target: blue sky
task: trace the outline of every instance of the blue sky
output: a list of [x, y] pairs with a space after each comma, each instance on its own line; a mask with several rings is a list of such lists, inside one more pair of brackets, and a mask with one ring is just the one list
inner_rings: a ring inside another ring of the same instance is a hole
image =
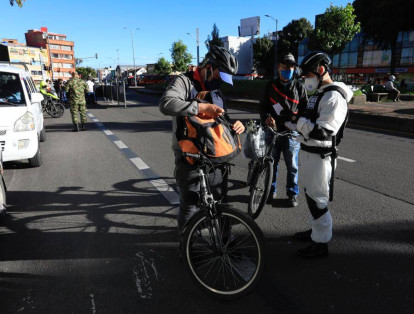
[[132, 64], [132, 55], [131, 32], [123, 27], [134, 28], [135, 59], [137, 64], [154, 63], [159, 56], [171, 59], [169, 50], [173, 42], [181, 39], [195, 59], [196, 55], [196, 40], [186, 33], [190, 32], [195, 36], [196, 28], [200, 28], [200, 59], [206, 52], [204, 42], [212, 30], [214, 22], [220, 30], [220, 36], [237, 36], [241, 19], [260, 15], [261, 23], [261, 36], [275, 30], [275, 21], [264, 16], [268, 14], [279, 20], [278, 26], [280, 30], [293, 19], [306, 18], [314, 25], [315, 14], [323, 13], [330, 4], [345, 6], [350, 0], [291, 0], [258, 0], [250, 1], [244, 0], [198, 1], [134, 0], [116, 1], [110, 0], [92, 1], [82, 0], [61, 1], [41, 0], [25, 0], [23, 8], [9, 6], [9, 0], [0, 0], [0, 38], [14, 38], [25, 43], [24, 33], [29, 29], [38, 29], [42, 26], [46, 26], [50, 32], [66, 34], [68, 40], [75, 41], [75, 58], [88, 57], [98, 53], [99, 59], [86, 59], [84, 65], [95, 67], [113, 66], [117, 64], [117, 49], [119, 49], [120, 64]]

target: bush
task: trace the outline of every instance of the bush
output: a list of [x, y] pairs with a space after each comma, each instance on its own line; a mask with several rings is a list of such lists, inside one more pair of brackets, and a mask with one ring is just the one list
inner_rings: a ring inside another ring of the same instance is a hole
[[353, 93], [354, 96], [360, 96], [364, 94], [362, 92], [359, 88], [357, 91], [356, 89]]

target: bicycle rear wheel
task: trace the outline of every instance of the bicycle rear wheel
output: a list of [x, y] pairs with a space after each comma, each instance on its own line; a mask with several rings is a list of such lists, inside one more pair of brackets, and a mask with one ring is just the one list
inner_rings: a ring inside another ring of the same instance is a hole
[[266, 202], [270, 192], [273, 170], [273, 162], [270, 160], [265, 160], [263, 164], [259, 167], [256, 167], [255, 172], [257, 172], [253, 174], [253, 181], [250, 188], [250, 197], [248, 207], [248, 212], [251, 218], [255, 219], [259, 216]]
[[181, 252], [186, 268], [193, 279], [202, 290], [221, 299], [234, 299], [245, 295], [252, 291], [260, 279], [264, 267], [263, 248], [263, 235], [260, 229], [252, 219], [245, 214], [222, 203], [218, 207], [219, 218], [212, 218], [202, 210], [194, 215], [186, 226], [182, 236]]

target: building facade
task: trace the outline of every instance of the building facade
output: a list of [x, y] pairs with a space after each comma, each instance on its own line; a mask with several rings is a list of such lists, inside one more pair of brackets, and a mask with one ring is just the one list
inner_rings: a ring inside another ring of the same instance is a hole
[[[40, 48], [27, 46], [25, 44], [19, 43], [15, 40], [3, 39], [0, 43], [0, 61], [15, 62], [25, 63], [29, 70], [35, 82], [39, 82], [43, 80], [50, 79], [47, 70], [49, 67], [49, 62], [48, 53], [47, 49]], [[24, 66], [15, 65], [23, 68]]]
[[[379, 83], [383, 84], [388, 78], [391, 72], [391, 50], [384, 49], [368, 39], [365, 39], [363, 33], [356, 34], [352, 41], [347, 44], [343, 51], [339, 54], [332, 56], [332, 72], [336, 80], [342, 81], [351, 84], [362, 84], [369, 81], [373, 83]], [[400, 32], [396, 43], [395, 68], [395, 75], [400, 82], [404, 78], [407, 84], [414, 85], [414, 30], [406, 32]], [[300, 43], [298, 54], [300, 63], [308, 51], [308, 38]]]
[[227, 36], [221, 38], [225, 49], [229, 50], [236, 58], [239, 66], [237, 74], [242, 75], [251, 75], [253, 67], [253, 46], [255, 39], [251, 37], [245, 37]]
[[51, 65], [51, 76], [53, 80], [60, 79], [66, 81], [71, 77], [71, 73], [75, 70], [74, 41], [67, 41], [65, 34], [50, 33], [47, 28], [43, 27], [39, 30], [29, 30], [25, 35], [27, 44], [36, 47], [41, 47], [49, 51], [49, 58]]

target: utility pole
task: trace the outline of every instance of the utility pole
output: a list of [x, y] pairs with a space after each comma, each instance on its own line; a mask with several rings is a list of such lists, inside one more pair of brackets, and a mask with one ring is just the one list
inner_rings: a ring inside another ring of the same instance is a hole
[[134, 48], [133, 31], [132, 27], [131, 29], [131, 33], [132, 45], [133, 58], [133, 62], [134, 70], [133, 68], [134, 78], [135, 86], [137, 86], [136, 73], [135, 59]]

